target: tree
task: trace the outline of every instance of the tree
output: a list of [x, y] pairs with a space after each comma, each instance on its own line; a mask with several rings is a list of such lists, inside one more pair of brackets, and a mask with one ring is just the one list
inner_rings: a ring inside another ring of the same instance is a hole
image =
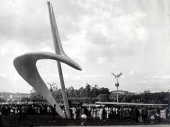
[[99, 94], [97, 97], [98, 101], [104, 102], [108, 102], [109, 100], [109, 95], [107, 94]]
[[99, 95], [99, 91], [97, 85], [93, 86], [95, 87], [92, 87], [91, 93], [91, 97], [97, 97]]
[[90, 97], [91, 93], [91, 87], [87, 82], [86, 88], [85, 86], [85, 91], [86, 97]]
[[0, 102], [6, 102], [6, 100], [4, 98], [0, 97]]
[[99, 89], [100, 94], [110, 94], [109, 90], [110, 89], [106, 88], [103, 87]]

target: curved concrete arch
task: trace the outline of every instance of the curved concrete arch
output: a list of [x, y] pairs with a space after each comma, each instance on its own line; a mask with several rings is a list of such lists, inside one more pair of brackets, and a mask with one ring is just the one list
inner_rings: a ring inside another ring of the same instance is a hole
[[[46, 53], [42, 52], [36, 53], [29, 53], [19, 56], [18, 57], [14, 59], [14, 65], [19, 74], [33, 87], [34, 87], [37, 92], [41, 95], [52, 105], [56, 104], [56, 110], [61, 117], [66, 118], [70, 118], [70, 112], [69, 108], [68, 99], [65, 90], [65, 85], [60, 61], [78, 70], [81, 70], [81, 67], [70, 58], [66, 55], [62, 47], [61, 41], [59, 36], [59, 32], [57, 26], [53, 9], [52, 5], [49, 0], [47, 3], [48, 5], [49, 15], [51, 27], [52, 35], [54, 43], [54, 47], [56, 54], [47, 52]], [[63, 113], [63, 112], [51, 94], [51, 93], [48, 89], [45, 83], [41, 77], [37, 69], [36, 64], [37, 60], [39, 60], [40, 59], [52, 59], [57, 61], [57, 65], [58, 69], [60, 82], [61, 86], [62, 93], [65, 109], [66, 114]]]
[[45, 83], [41, 77], [38, 71], [36, 64], [37, 61], [41, 59], [50, 59], [59, 61], [69, 65], [76, 69], [81, 70], [80, 66], [68, 57], [64, 55], [59, 55], [51, 53], [46, 53], [40, 52], [42, 53], [30, 53], [19, 56], [18, 57], [14, 59], [14, 65], [17, 71], [23, 78], [26, 81], [33, 87], [34, 87], [37, 92], [41, 95], [52, 105], [56, 104], [56, 110], [61, 117], [65, 118], [65, 115], [62, 110], [56, 102], [54, 98], [51, 94], [51, 93], [47, 87]]

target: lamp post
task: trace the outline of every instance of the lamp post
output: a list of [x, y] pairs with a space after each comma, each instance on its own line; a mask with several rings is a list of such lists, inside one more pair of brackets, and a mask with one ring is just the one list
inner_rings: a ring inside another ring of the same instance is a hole
[[115, 86], [117, 90], [116, 97], [117, 102], [119, 102], [119, 95], [118, 91], [119, 83], [118, 79], [122, 74], [123, 73], [116, 74], [112, 73], [112, 74], [114, 77], [115, 82]]

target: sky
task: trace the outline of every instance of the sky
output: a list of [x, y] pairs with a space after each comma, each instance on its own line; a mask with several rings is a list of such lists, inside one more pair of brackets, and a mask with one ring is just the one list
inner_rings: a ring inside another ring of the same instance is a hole
[[[149, 90], [154, 92], [165, 91], [170, 91], [170, 35], [170, 9], [170, 0], [99, 0], [51, 0], [52, 2], [61, 40], [66, 54], [79, 64], [82, 67], [83, 71], [78, 71], [62, 63], [62, 65], [66, 88], [72, 86], [76, 88], [84, 87], [87, 83], [101, 87], [106, 87], [112, 90], [116, 90], [111, 72], [117, 73], [121, 72], [124, 74], [119, 78], [120, 85], [119, 89], [135, 92], [141, 92], [145, 90]], [[25, 53], [44, 51], [53, 52], [54, 54], [54, 49], [50, 25], [47, 4], [47, 0], [0, 0], [0, 73], [0, 92], [4, 91], [13, 92], [30, 92], [32, 88], [26, 81], [24, 81], [16, 71], [13, 65], [14, 58]], [[38, 70], [46, 83], [54, 81], [59, 89], [60, 87], [56, 61], [52, 60], [41, 60], [37, 62]]]

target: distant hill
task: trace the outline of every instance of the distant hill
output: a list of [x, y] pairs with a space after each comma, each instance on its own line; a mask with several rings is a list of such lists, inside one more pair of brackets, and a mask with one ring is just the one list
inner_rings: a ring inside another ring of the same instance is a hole
[[0, 92], [0, 98], [2, 98], [6, 100], [19, 100], [24, 97], [30, 97], [30, 94], [26, 93], [19, 93], [5, 92]]

